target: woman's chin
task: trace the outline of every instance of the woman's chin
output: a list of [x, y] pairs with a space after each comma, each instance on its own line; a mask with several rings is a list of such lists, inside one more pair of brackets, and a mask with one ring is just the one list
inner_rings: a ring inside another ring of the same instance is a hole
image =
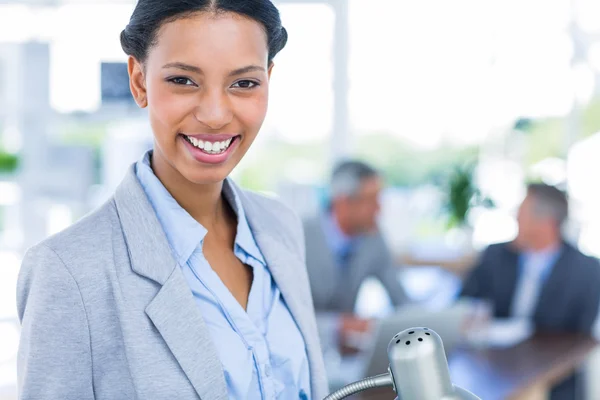
[[229, 175], [232, 169], [226, 164], [223, 165], [206, 167], [202, 166], [188, 166], [182, 170], [180, 170], [181, 175], [187, 180], [192, 183], [200, 185], [215, 184], [224, 181]]

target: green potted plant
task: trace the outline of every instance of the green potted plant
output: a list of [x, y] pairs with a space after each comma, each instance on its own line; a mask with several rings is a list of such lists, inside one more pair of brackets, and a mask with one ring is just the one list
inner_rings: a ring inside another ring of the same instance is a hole
[[16, 170], [18, 166], [19, 160], [17, 155], [4, 151], [0, 148], [0, 175], [8, 175], [13, 174]]
[[448, 227], [452, 230], [459, 230], [467, 234], [469, 242], [472, 235], [472, 228], [469, 223], [468, 219], [469, 211], [474, 207], [493, 207], [494, 205], [490, 199], [484, 196], [476, 185], [474, 175], [477, 164], [473, 162], [469, 162], [454, 168], [450, 174], [447, 181], [447, 200], [446, 209], [448, 216]]

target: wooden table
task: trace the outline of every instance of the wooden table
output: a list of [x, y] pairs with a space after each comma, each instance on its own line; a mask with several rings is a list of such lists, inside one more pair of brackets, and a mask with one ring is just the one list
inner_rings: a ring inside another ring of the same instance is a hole
[[[570, 375], [586, 358], [597, 345], [595, 340], [586, 336], [563, 334], [559, 335], [538, 335], [512, 348], [504, 349], [459, 349], [449, 357], [449, 365], [452, 379], [454, 383], [474, 393], [483, 400], [530, 400], [545, 399], [551, 387]], [[393, 390], [387, 389], [369, 391], [360, 395], [359, 399], [384, 400], [394, 399]]]
[[480, 254], [473, 252], [475, 253], [470, 253], [458, 258], [450, 259], [428, 258], [417, 258], [407, 254], [403, 254], [396, 256], [396, 263], [400, 266], [420, 267], [421, 266], [436, 266], [446, 270], [459, 276], [465, 276], [475, 265]]

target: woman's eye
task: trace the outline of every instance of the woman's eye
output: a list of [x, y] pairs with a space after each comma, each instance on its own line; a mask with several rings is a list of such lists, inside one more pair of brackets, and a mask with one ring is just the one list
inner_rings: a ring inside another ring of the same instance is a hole
[[183, 85], [187, 86], [196, 85], [190, 79], [183, 77], [173, 77], [175, 78], [170, 78], [169, 81], [177, 85]]
[[233, 84], [233, 87], [237, 88], [248, 89], [250, 89], [259, 86], [259, 83], [254, 81], [248, 80], [242, 80]]

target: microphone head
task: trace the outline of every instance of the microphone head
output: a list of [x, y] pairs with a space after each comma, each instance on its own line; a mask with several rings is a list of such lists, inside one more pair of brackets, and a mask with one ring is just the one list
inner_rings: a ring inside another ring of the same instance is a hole
[[442, 340], [440, 336], [432, 330], [427, 328], [412, 328], [403, 331], [394, 336], [388, 346], [388, 355], [390, 362], [390, 371], [394, 384], [394, 388], [399, 398], [403, 400], [454, 400], [477, 399], [477, 397], [462, 389], [455, 387], [451, 381], [446, 357]]

